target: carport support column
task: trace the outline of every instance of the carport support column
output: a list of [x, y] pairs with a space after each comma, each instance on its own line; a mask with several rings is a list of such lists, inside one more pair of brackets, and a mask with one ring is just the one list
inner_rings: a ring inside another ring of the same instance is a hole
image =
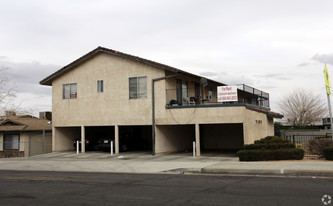
[[81, 126], [81, 152], [84, 153], [85, 153], [85, 127], [83, 126]]
[[119, 154], [119, 126], [117, 125], [115, 125], [115, 131], [114, 129], [115, 133], [115, 154]]
[[52, 130], [52, 152], [56, 152], [57, 151], [56, 148], [56, 129], [53, 125]]
[[196, 150], [196, 155], [198, 158], [201, 154], [200, 149], [200, 129], [199, 125], [200, 126], [199, 124], [195, 124], [195, 134]]

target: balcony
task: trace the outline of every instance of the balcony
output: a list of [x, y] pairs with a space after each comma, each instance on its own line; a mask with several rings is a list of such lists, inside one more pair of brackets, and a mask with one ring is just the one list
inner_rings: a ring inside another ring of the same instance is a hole
[[238, 101], [230, 102], [217, 102], [217, 89], [208, 90], [205, 88], [203, 96], [201, 91], [193, 89], [166, 89], [166, 108], [201, 107], [208, 107], [229, 106], [233, 106], [250, 105], [258, 107], [265, 109], [269, 109], [269, 94], [267, 93], [249, 86], [243, 84], [238, 86]]

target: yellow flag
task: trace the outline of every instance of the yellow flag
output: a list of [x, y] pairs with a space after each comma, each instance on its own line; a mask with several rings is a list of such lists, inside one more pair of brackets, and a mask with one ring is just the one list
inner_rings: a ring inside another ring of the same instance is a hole
[[331, 89], [329, 75], [327, 70], [326, 63], [325, 65], [324, 73], [325, 77], [325, 81], [327, 94], [330, 95], [331, 94], [331, 90], [330, 87]]

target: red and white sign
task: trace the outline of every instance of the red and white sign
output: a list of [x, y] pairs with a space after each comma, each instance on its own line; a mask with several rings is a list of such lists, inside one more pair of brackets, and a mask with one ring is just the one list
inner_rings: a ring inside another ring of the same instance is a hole
[[217, 88], [217, 94], [218, 102], [225, 102], [238, 101], [237, 88], [239, 87], [235, 86], [220, 86], [218, 87]]

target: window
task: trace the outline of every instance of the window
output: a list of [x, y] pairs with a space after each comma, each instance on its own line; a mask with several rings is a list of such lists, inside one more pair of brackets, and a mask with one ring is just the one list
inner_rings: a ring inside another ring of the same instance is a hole
[[104, 91], [104, 89], [103, 80], [98, 80], [97, 83], [97, 92], [101, 92], [100, 93]]
[[69, 84], [64, 84], [63, 87], [63, 99], [76, 99], [77, 97], [77, 83], [71, 83]]
[[211, 87], [209, 87], [208, 92], [208, 100], [211, 101], [212, 101], [213, 97], [213, 88]]
[[20, 138], [19, 134], [6, 134], [4, 135], [3, 148], [5, 150], [19, 150], [19, 140]]
[[183, 80], [177, 79], [176, 82], [177, 97], [177, 101], [180, 103], [185, 102], [188, 97], [188, 82]]
[[146, 98], [147, 96], [147, 77], [135, 77], [133, 78], [129, 78], [129, 98], [131, 99]]

